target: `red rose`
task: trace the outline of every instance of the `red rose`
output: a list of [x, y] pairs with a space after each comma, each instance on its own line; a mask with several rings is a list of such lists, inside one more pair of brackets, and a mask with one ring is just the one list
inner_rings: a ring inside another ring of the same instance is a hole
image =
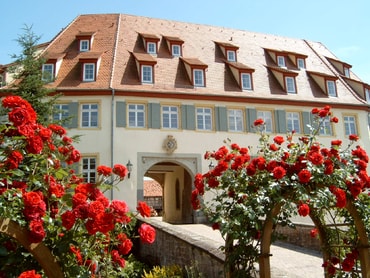
[[310, 209], [308, 205], [306, 204], [300, 204], [298, 210], [299, 215], [304, 217], [308, 215], [309, 215], [310, 211]]
[[55, 196], [57, 198], [61, 198], [64, 194], [65, 193], [64, 188], [61, 184], [52, 184], [49, 186], [48, 193], [49, 191], [49, 196]]
[[319, 109], [317, 108], [313, 108], [311, 111], [312, 114], [318, 114], [319, 113]]
[[115, 166], [114, 164], [113, 170], [112, 168], [113, 173], [117, 175], [122, 179], [127, 175], [128, 171], [126, 167], [120, 164], [116, 164]]
[[359, 136], [355, 134], [351, 134], [350, 136], [349, 134], [349, 140], [354, 141], [358, 141], [359, 140]]
[[35, 121], [35, 118], [30, 114], [30, 110], [25, 107], [17, 107], [8, 113], [9, 121], [13, 123], [13, 125], [17, 127], [18, 126], [26, 125]]
[[309, 170], [305, 169], [301, 170], [298, 174], [298, 176], [299, 182], [304, 183], [308, 183], [310, 180], [311, 176], [311, 172]]
[[273, 175], [275, 179], [281, 179], [286, 175], [286, 171], [283, 167], [279, 166], [278, 166], [274, 168], [272, 172]]
[[327, 116], [328, 116], [329, 112], [329, 111], [325, 109], [320, 109], [318, 113], [319, 117], [323, 118]]
[[150, 217], [151, 213], [151, 208], [148, 206], [146, 202], [139, 201], [138, 203], [137, 210], [143, 217]]
[[64, 136], [62, 135], [66, 134], [66, 131], [62, 126], [55, 124], [51, 124], [47, 127], [50, 129], [55, 133], [60, 136]]
[[41, 192], [35, 191], [30, 191], [32, 192], [27, 192], [23, 194], [24, 209], [23, 212], [26, 218], [26, 219], [31, 220], [38, 219], [44, 216], [46, 211], [46, 205], [43, 199], [43, 196]]
[[43, 226], [43, 221], [41, 220], [32, 220], [29, 225], [29, 238], [31, 243], [38, 243], [42, 241], [45, 238], [46, 234], [46, 233]]
[[112, 173], [112, 169], [110, 167], [102, 165], [101, 165], [97, 167], [97, 172], [99, 175], [108, 176]]
[[340, 146], [342, 143], [342, 141], [338, 139], [336, 140], [332, 140], [331, 143], [332, 146]]
[[71, 211], [67, 211], [61, 215], [62, 222], [62, 226], [67, 230], [69, 230], [74, 226], [76, 219], [75, 214]]
[[278, 146], [275, 144], [270, 144], [269, 148], [271, 151], [275, 151], [279, 150]]
[[120, 223], [122, 223], [122, 221], [126, 220], [126, 214], [128, 213], [129, 209], [126, 203], [126, 202], [118, 200], [113, 200], [109, 206], [116, 218], [116, 221]]
[[23, 159], [23, 155], [18, 151], [12, 151], [8, 156], [7, 160], [5, 161], [5, 165], [10, 169], [14, 169], [18, 168], [19, 164], [20, 163], [21, 163]]
[[259, 126], [264, 124], [264, 120], [260, 118], [258, 119], [256, 119], [253, 124], [255, 126]]
[[22, 273], [17, 277], [19, 278], [42, 278], [42, 276], [41, 275], [36, 273], [35, 270], [28, 270], [30, 271], [26, 271]]
[[308, 160], [312, 162], [312, 164], [317, 165], [321, 165], [323, 163], [324, 159], [324, 157], [318, 152], [312, 152], [314, 153], [309, 153], [308, 158]]
[[147, 243], [151, 244], [152, 243], [155, 241], [156, 232], [154, 228], [151, 226], [145, 223], [143, 223], [138, 230], [140, 237], [141, 241], [146, 244]]
[[329, 120], [334, 123], [338, 123], [339, 121], [337, 117], [333, 117]]
[[352, 270], [355, 264], [355, 260], [351, 259], [353, 258], [347, 257], [343, 260], [343, 261], [341, 265], [342, 265], [342, 267], [343, 271], [344, 271], [348, 272]]
[[43, 148], [43, 144], [44, 144], [41, 137], [36, 135], [27, 138], [27, 144], [26, 149], [29, 153], [34, 154], [39, 154], [42, 152]]
[[66, 163], [70, 165], [71, 164], [78, 162], [80, 160], [81, 156], [80, 152], [76, 149], [73, 149], [69, 152], [68, 157], [66, 160]]
[[116, 263], [121, 267], [125, 267], [125, 261], [124, 259], [120, 257], [119, 252], [116, 250], [112, 250], [111, 253], [112, 260]]
[[103, 204], [101, 202], [97, 201], [94, 201], [90, 203], [88, 209], [88, 217], [92, 219], [96, 218], [97, 217], [101, 214], [105, 212], [105, 208]]
[[312, 238], [316, 238], [318, 234], [318, 230], [315, 228], [310, 231], [310, 235]]
[[284, 137], [282, 136], [275, 136], [274, 139], [273, 139], [276, 144], [281, 145], [284, 141]]
[[87, 195], [86, 195], [82, 193], [75, 193], [72, 198], [73, 209], [74, 208], [80, 206], [78, 205], [82, 205], [86, 204], [87, 199]]
[[211, 188], [215, 188], [219, 186], [219, 182], [216, 178], [212, 177], [208, 180], [208, 186]]
[[124, 256], [125, 255], [129, 254], [130, 250], [131, 251], [133, 244], [131, 240], [125, 236], [126, 237], [122, 237], [118, 238], [120, 242], [120, 244], [118, 246], [119, 253]]
[[212, 225], [212, 229], [215, 230], [219, 230], [220, 228], [220, 224], [218, 223], [213, 223]]

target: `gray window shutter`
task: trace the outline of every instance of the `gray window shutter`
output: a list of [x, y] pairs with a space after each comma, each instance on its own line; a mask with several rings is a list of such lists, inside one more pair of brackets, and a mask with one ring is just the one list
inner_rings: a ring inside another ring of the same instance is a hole
[[276, 121], [275, 122], [277, 133], [285, 133], [287, 132], [286, 121], [286, 114], [284, 110], [275, 110], [275, 117]]
[[126, 103], [123, 101], [117, 101], [116, 104], [116, 127], [126, 127]]
[[161, 123], [160, 104], [156, 103], [149, 103], [148, 108], [148, 127], [150, 128], [159, 129], [161, 125]]
[[191, 130], [195, 130], [195, 107], [192, 105], [182, 105], [181, 108], [181, 120], [182, 128], [185, 129]]
[[311, 130], [310, 129], [307, 125], [311, 125], [312, 127], [312, 120], [311, 116], [312, 114], [308, 112], [302, 112], [303, 128], [304, 134], [310, 134]]
[[219, 131], [228, 131], [227, 110], [225, 107], [216, 107], [215, 110], [215, 116], [216, 130]]
[[79, 116], [78, 113], [78, 109], [79, 103], [77, 102], [70, 102], [68, 105], [68, 110], [70, 118], [67, 124], [65, 125], [69, 128], [77, 128], [78, 126], [78, 120]]
[[252, 108], [247, 108], [246, 111], [246, 115], [247, 131], [250, 132], [255, 132], [254, 126], [254, 122], [257, 118], [257, 113], [256, 109]]

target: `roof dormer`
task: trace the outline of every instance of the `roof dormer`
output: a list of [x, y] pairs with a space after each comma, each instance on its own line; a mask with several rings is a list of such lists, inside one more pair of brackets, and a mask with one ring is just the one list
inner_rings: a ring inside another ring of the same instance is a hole
[[96, 81], [98, 75], [101, 59], [102, 53], [98, 52], [87, 52], [85, 53], [80, 53], [79, 57], [79, 61], [81, 64], [82, 69], [81, 72], [81, 80], [84, 82], [92, 82]]
[[332, 97], [337, 97], [336, 81], [338, 80], [338, 77], [324, 73], [319, 72], [307, 71], [307, 72], [322, 90], [327, 96]]
[[256, 70], [241, 63], [237, 62], [231, 62], [225, 61], [228, 66], [239, 86], [242, 90], [253, 90], [253, 84], [252, 73]]
[[80, 32], [76, 37], [78, 44], [78, 49], [81, 53], [82, 52], [90, 51], [92, 48], [95, 32]]
[[170, 54], [174, 57], [181, 57], [182, 55], [182, 46], [184, 42], [183, 40], [177, 37], [167, 36], [162, 36], [165, 38]]
[[222, 42], [215, 42], [215, 44], [219, 46], [226, 60], [230, 62], [236, 62], [237, 60], [237, 52], [239, 48], [239, 47], [234, 45], [230, 43]]
[[340, 74], [346, 76], [344, 77], [350, 78], [350, 70], [352, 67], [352, 66], [346, 63], [332, 58], [326, 57], [326, 58], [334, 67]]
[[293, 65], [295, 67], [299, 69], [305, 69], [305, 61], [308, 56], [303, 54], [288, 51], [273, 49], [269, 49], [265, 48], [265, 50], [269, 55], [278, 67], [287, 68], [288, 66], [287, 64], [289, 59]]
[[46, 60], [42, 67], [42, 80], [46, 82], [52, 82], [58, 74], [61, 64], [63, 59], [66, 54], [64, 53], [47, 53]]
[[148, 54], [155, 55], [157, 54], [158, 50], [158, 46], [160, 39], [159, 37], [153, 34], [140, 33], [141, 38], [142, 37], [145, 50]]
[[370, 103], [370, 85], [355, 79], [348, 78], [344, 76], [343, 78], [346, 82], [356, 93], [358, 95], [368, 103]]
[[297, 92], [297, 88], [295, 78], [298, 74], [297, 72], [293, 71], [280, 67], [276, 67], [268, 66], [267, 68], [272, 72], [275, 78], [281, 86], [284, 91], [289, 94], [296, 94]]
[[153, 84], [154, 82], [154, 66], [155, 66], [157, 62], [155, 58], [151, 55], [146, 53], [133, 53], [132, 51], [132, 55], [134, 56], [136, 63], [138, 73], [140, 81], [143, 84]]
[[199, 59], [195, 58], [181, 58], [181, 59], [184, 63], [185, 68], [190, 81], [193, 87], [205, 87], [206, 85], [205, 70], [207, 69], [208, 65], [200, 61]]

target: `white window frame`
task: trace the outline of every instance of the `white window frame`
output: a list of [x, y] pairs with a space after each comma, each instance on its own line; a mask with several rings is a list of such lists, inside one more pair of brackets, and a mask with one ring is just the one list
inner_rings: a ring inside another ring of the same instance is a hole
[[97, 128], [99, 124], [99, 104], [97, 103], [82, 103], [80, 107], [81, 107], [81, 127], [84, 128]]
[[358, 134], [357, 124], [356, 117], [357, 116], [351, 115], [346, 115], [342, 117], [344, 118], [343, 119], [345, 135], [348, 136], [352, 134]]
[[145, 104], [128, 104], [128, 127], [133, 128], [145, 128], [146, 124], [145, 111]]
[[55, 113], [53, 113], [53, 120], [56, 121], [62, 121], [66, 120], [69, 116], [69, 106], [70, 105], [61, 103], [59, 104], [55, 104], [54, 107]]
[[320, 135], [325, 135], [329, 136], [333, 135], [333, 132], [332, 123], [331, 123], [329, 118], [326, 118], [322, 120], [321, 126], [319, 132]]
[[305, 69], [305, 60], [302, 58], [297, 58], [297, 67], [300, 69]]
[[153, 66], [149, 65], [142, 65], [141, 68], [141, 82], [143, 83], [152, 84], [153, 82]]
[[299, 112], [286, 112], [286, 121], [287, 131], [290, 132], [294, 130], [297, 133], [301, 133], [301, 129], [300, 114]]
[[157, 54], [157, 44], [154, 42], [147, 42], [147, 53], [150, 54]]
[[243, 132], [244, 130], [244, 114], [242, 109], [228, 109], [228, 130], [231, 132]]
[[94, 183], [96, 182], [97, 172], [96, 174], [97, 164], [97, 158], [95, 157], [82, 157], [82, 170], [81, 168], [82, 175], [86, 183]]
[[193, 69], [193, 79], [194, 87], [203, 87], [205, 86], [204, 77], [204, 70], [202, 69]]
[[369, 103], [370, 105], [370, 89], [369, 88], [365, 88], [365, 95], [367, 103]]
[[285, 84], [287, 93], [295, 94], [296, 93], [296, 89], [295, 78], [291, 76], [286, 76], [284, 77], [285, 81]]
[[52, 82], [54, 78], [54, 64], [50, 63], [47, 63], [42, 65], [42, 81], [47, 82]]
[[250, 73], [241, 73], [241, 79], [242, 89], [245, 90], [252, 90], [252, 77]]
[[89, 49], [90, 41], [88, 40], [80, 40], [80, 46], [79, 48], [81, 52], [85, 52], [90, 50]]
[[84, 63], [83, 66], [83, 81], [92, 82], [90, 81], [95, 81], [95, 72], [96, 64], [94, 63]]
[[344, 67], [344, 75], [349, 78], [350, 78], [350, 69], [348, 67]]
[[172, 47], [172, 55], [175, 57], [180, 57], [181, 55], [181, 45], [175, 44], [173, 44]]
[[279, 67], [286, 67], [285, 58], [285, 56], [279, 55], [277, 55], [277, 63]]
[[197, 130], [210, 131], [212, 130], [212, 108], [206, 107], [197, 107], [196, 110], [196, 116], [197, 126]]
[[327, 92], [328, 96], [333, 97], [337, 97], [336, 86], [335, 81], [331, 80], [326, 80], [326, 82]]
[[235, 50], [228, 50], [226, 51], [227, 55], [227, 60], [231, 62], [236, 62], [236, 54]]
[[265, 127], [264, 131], [267, 133], [272, 133], [273, 131], [273, 123], [272, 112], [267, 110], [259, 110], [261, 111], [257, 111], [257, 118], [259, 118], [263, 120], [265, 125]]
[[179, 127], [179, 108], [178, 106], [170, 105], [164, 105], [161, 107], [162, 113], [162, 128], [169, 129], [178, 129]]

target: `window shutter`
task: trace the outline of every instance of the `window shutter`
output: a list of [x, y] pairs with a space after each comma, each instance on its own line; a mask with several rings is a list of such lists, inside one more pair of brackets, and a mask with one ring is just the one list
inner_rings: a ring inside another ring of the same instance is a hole
[[182, 127], [183, 129], [194, 130], [195, 130], [195, 107], [192, 105], [182, 105], [181, 108], [181, 114], [182, 120], [181, 118]]
[[310, 134], [311, 130], [309, 129], [311, 128], [306, 125], [312, 125], [312, 120], [311, 116], [312, 114], [308, 112], [302, 112], [303, 128], [304, 134]]
[[77, 128], [78, 126], [78, 120], [79, 116], [78, 113], [78, 109], [79, 103], [77, 102], [70, 102], [68, 106], [68, 110], [70, 118], [68, 121], [69, 122], [65, 125], [69, 128]]
[[284, 110], [275, 110], [276, 125], [277, 133], [286, 133], [287, 129], [286, 124], [286, 114]]
[[80, 174], [80, 169], [78, 161], [77, 163], [74, 163], [70, 165], [70, 167], [74, 172], [76, 174]]
[[126, 127], [126, 103], [123, 101], [117, 101], [116, 104], [116, 127]]
[[149, 103], [148, 108], [148, 126], [149, 128], [158, 129], [160, 128], [160, 104], [156, 103]]
[[246, 118], [247, 127], [247, 131], [250, 132], [255, 132], [255, 129], [253, 127], [254, 122], [257, 118], [257, 113], [256, 109], [252, 108], [247, 108], [246, 110], [246, 114], [247, 120]]
[[219, 131], [226, 131], [228, 130], [227, 115], [227, 111], [226, 107], [216, 107], [215, 110], [215, 116], [216, 130]]

